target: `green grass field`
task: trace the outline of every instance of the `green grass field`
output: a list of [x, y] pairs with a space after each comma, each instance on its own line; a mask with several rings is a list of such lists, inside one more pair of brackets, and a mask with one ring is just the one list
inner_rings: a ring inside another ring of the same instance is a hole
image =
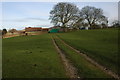
[[58, 36], [62, 39], [69, 44], [82, 52], [87, 54], [87, 55], [95, 60], [101, 64], [112, 70], [117, 73], [119, 67], [118, 66], [118, 61], [117, 63], [118, 59], [118, 29], [100, 29], [96, 30], [80, 30], [75, 32], [59, 33]]
[[42, 34], [44, 35], [32, 36], [25, 36], [15, 37], [11, 38], [3, 39], [3, 58], [2, 56], [3, 60], [3, 78], [63, 78], [68, 77], [65, 75], [65, 71], [61, 61], [57, 52], [53, 44], [52, 43], [50, 36], [47, 34]]
[[[50, 34], [46, 34], [30, 36], [21, 36], [3, 39], [2, 49], [2, 60], [3, 66], [2, 64], [2, 69], [3, 75], [2, 73], [3, 78], [67, 78], [64, 66], [59, 54], [58, 53], [54, 45], [53, 44], [51, 37], [52, 36], [58, 35], [60, 38], [70, 45], [77, 49], [86, 54], [93, 59], [99, 63], [103, 65], [117, 73], [118, 68], [119, 68], [117, 63], [118, 57], [118, 29], [97, 29], [95, 30], [81, 30], [72, 32], [60, 33]], [[78, 74], [82, 77], [89, 78], [106, 78], [110, 77], [105, 73], [94, 66], [89, 62], [85, 60], [85, 58], [81, 56], [61, 43], [58, 39], [57, 41], [56, 39], [57, 43], [65, 53], [66, 56], [71, 62], [78, 70]]]

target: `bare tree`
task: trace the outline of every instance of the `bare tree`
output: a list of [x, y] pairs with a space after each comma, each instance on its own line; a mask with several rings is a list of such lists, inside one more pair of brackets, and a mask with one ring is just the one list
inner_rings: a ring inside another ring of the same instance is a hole
[[2, 31], [2, 39], [3, 37], [7, 32], [6, 28], [5, 30], [4, 28]]
[[15, 32], [17, 32], [17, 30], [15, 29], [10, 29], [9, 32], [13, 34]]
[[84, 20], [85, 23], [89, 23], [87, 24], [91, 27], [95, 25], [97, 25], [100, 24], [98, 25], [105, 24], [107, 25], [108, 22], [107, 17], [106, 18], [103, 14], [103, 10], [102, 9], [89, 6], [86, 6], [82, 8], [80, 14]]
[[77, 19], [74, 17], [76, 17], [79, 11], [79, 10], [76, 5], [75, 5], [71, 3], [61, 2], [57, 4], [56, 4], [50, 12], [50, 18], [48, 18], [52, 21], [50, 22], [53, 23], [55, 25], [60, 25], [64, 28], [68, 26], [66, 25], [70, 25], [73, 21], [73, 20]]
[[114, 20], [112, 23], [112, 27], [120, 27], [120, 21], [118, 20]]
[[73, 24], [71, 24], [74, 29], [79, 29], [82, 25], [83, 27], [83, 20], [79, 15], [78, 18], [77, 17], [74, 21], [73, 19]]
[[0, 28], [0, 40], [2, 37], [2, 30]]
[[7, 32], [7, 30], [5, 29], [2, 30], [2, 35], [5, 35]]
[[0, 35], [2, 35], [2, 30], [0, 28]]

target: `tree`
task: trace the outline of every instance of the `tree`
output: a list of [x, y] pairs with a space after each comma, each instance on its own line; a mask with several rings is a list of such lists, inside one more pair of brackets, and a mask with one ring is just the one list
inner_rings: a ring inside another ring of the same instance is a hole
[[102, 9], [89, 6], [86, 6], [82, 8], [80, 14], [84, 20], [85, 24], [86, 22], [91, 28], [93, 25], [97, 25], [106, 24], [106, 26], [108, 22], [107, 17], [106, 18], [103, 14], [103, 10]]
[[59, 25], [63, 27], [63, 28], [68, 27], [66, 26], [72, 24], [73, 20], [75, 20], [79, 11], [79, 10], [76, 5], [75, 5], [71, 3], [61, 2], [57, 4], [56, 4], [50, 12], [50, 18], [48, 18], [52, 21], [50, 22], [53, 23], [55, 25]]
[[2, 30], [2, 35], [5, 35], [7, 32], [7, 30], [5, 29]]
[[0, 35], [2, 35], [2, 30], [0, 28]]
[[12, 29], [8, 31], [12, 33], [12, 34], [17, 31], [16, 29]]
[[80, 15], [77, 15], [74, 19], [73, 21], [72, 19], [72, 22], [71, 27], [75, 29], [79, 29], [82, 25], [83, 27], [83, 20]]
[[112, 27], [120, 27], [120, 21], [118, 20], [114, 20], [112, 23]]
[[2, 30], [0, 28], [0, 40], [2, 37]]

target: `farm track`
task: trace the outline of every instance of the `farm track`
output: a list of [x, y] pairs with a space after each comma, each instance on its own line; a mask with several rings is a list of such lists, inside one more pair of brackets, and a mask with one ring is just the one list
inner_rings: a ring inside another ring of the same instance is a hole
[[69, 61], [66, 57], [63, 52], [59, 47], [56, 42], [54, 38], [52, 36], [52, 41], [56, 49], [59, 54], [62, 61], [64, 65], [64, 67], [66, 71], [66, 75], [70, 77], [68, 78], [80, 78], [77, 74], [77, 70]]
[[60, 40], [60, 41], [71, 49], [73, 50], [82, 56], [91, 63], [103, 71], [110, 75], [116, 79], [120, 80], [120, 76], [119, 76], [115, 73], [108, 69], [102, 65], [101, 65], [91, 58], [85, 54], [80, 52], [80, 51], [71, 46], [65, 42], [57, 36], [55, 37]]

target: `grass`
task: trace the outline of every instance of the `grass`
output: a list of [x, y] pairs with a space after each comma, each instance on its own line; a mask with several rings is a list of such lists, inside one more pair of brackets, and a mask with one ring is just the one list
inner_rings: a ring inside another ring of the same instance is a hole
[[49, 35], [47, 34], [42, 34], [44, 35], [30, 36], [25, 36], [15, 37], [3, 39], [3, 52], [2, 57], [3, 65], [3, 75], [2, 73], [3, 78], [66, 78], [65, 71], [61, 61], [57, 52], [53, 44]]
[[101, 64], [112, 70], [117, 73], [119, 67], [118, 66], [118, 29], [99, 29], [97, 30], [81, 30], [74, 32], [62, 33], [58, 34], [61, 39], [62, 39], [69, 44], [82, 52], [86, 53], [89, 56]]
[[[47, 34], [41, 34], [43, 35], [29, 36], [22, 36], [9, 38], [3, 39], [2, 53], [2, 63], [3, 63], [2, 67], [3, 75], [2, 73], [3, 78], [64, 78], [69, 77], [64, 73], [66, 73], [61, 60], [55, 48], [49, 35]], [[118, 29], [101, 29], [97, 30], [80, 30], [75, 32], [61, 33], [56, 34], [67, 43], [74, 47], [82, 52], [83, 52], [101, 64], [112, 70], [117, 73], [117, 71], [119, 67], [117, 67], [118, 53]], [[58, 40], [57, 41], [58, 44], [64, 52], [68, 59], [70, 59], [72, 64], [78, 69], [78, 72], [81, 77], [90, 78], [106, 78], [110, 77], [102, 71], [97, 68], [84, 59], [85, 58], [81, 56], [67, 47]]]
[[86, 60], [84, 57], [72, 50], [67, 46], [63, 44], [60, 40], [56, 39], [56, 41], [61, 50], [63, 51], [66, 56], [77, 69], [79, 76], [83, 78], [112, 78], [104, 72], [102, 71], [98, 68]]

